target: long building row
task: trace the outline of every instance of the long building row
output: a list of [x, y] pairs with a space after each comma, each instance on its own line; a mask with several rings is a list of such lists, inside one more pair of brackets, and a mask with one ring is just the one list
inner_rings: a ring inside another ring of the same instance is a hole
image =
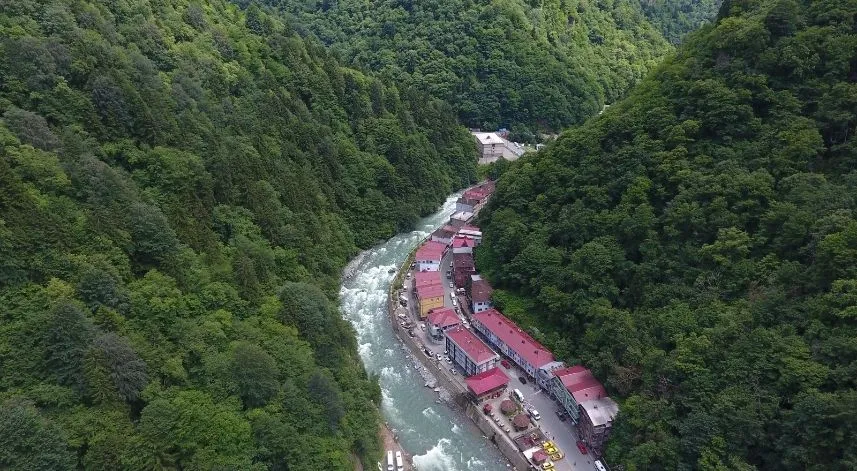
[[[470, 224], [470, 220], [486, 202], [495, 188], [490, 181], [468, 190], [458, 200], [455, 213], [447, 224], [435, 231], [416, 252], [413, 282], [418, 311], [422, 319], [426, 319], [430, 339], [438, 343], [444, 343], [449, 356], [466, 373], [468, 387], [475, 400], [498, 396], [508, 385], [508, 378], [497, 365], [505, 358], [517, 365], [560, 405], [576, 425], [580, 438], [597, 456], [601, 455], [619, 406], [607, 395], [604, 386], [582, 365], [568, 366], [556, 359], [552, 353], [492, 305], [492, 290], [488, 282], [476, 274], [473, 250], [482, 240], [480, 229]], [[452, 251], [452, 263], [446, 274], [456, 292], [463, 293], [467, 301], [466, 309], [445, 308], [441, 261]], [[458, 315], [463, 311], [467, 313], [473, 328]]]

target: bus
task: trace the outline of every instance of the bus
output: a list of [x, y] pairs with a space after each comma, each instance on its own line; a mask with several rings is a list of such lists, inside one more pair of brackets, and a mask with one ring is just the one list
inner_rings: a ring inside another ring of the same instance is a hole
[[387, 451], [387, 471], [394, 471], [395, 466], [394, 464], [393, 451]]

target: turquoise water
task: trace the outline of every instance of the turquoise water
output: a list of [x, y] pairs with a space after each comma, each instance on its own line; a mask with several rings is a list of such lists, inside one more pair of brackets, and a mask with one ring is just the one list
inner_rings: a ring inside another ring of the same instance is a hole
[[432, 231], [443, 224], [454, 211], [457, 194], [449, 197], [438, 212], [420, 221], [415, 231], [397, 235], [385, 243], [363, 253], [346, 268], [348, 275], [340, 288], [340, 299], [343, 316], [352, 323], [357, 333], [359, 352], [368, 371], [379, 373], [383, 395], [382, 412], [385, 419], [396, 432], [403, 447], [414, 456], [415, 467], [421, 471], [495, 471], [506, 468], [506, 462], [498, 451], [463, 413], [451, 410], [448, 406], [436, 403], [437, 394], [424, 386], [425, 381], [416, 370], [414, 360], [402, 347], [398, 339], [392, 331], [386, 309], [388, 287], [396, 274], [388, 273], [391, 268], [398, 268], [413, 248]]

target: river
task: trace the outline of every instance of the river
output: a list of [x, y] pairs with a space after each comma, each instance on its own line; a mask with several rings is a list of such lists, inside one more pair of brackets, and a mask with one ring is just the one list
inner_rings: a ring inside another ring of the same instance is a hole
[[351, 275], [345, 279], [340, 290], [340, 301], [343, 314], [356, 330], [360, 355], [368, 371], [379, 373], [383, 396], [382, 411], [384, 418], [398, 434], [401, 445], [414, 456], [414, 466], [421, 471], [495, 471], [506, 468], [506, 461], [498, 451], [463, 413], [451, 410], [448, 406], [436, 403], [437, 394], [424, 386], [425, 381], [414, 368], [414, 360], [402, 347], [397, 337], [392, 331], [387, 313], [387, 292], [394, 275], [388, 272], [392, 268], [398, 268], [420, 241], [446, 221], [453, 212], [458, 193], [449, 197], [438, 212], [420, 221], [415, 231], [398, 235], [380, 245], [361, 254], [345, 270]]

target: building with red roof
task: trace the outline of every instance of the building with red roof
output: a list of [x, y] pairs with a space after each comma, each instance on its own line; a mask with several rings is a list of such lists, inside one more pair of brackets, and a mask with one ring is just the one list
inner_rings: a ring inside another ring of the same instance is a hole
[[445, 294], [442, 286], [438, 284], [439, 285], [429, 285], [416, 288], [415, 293], [416, 303], [420, 314], [420, 318], [425, 318], [429, 311], [433, 309], [443, 307]]
[[448, 245], [451, 243], [452, 239], [458, 232], [458, 228], [450, 225], [446, 225], [440, 228], [439, 228], [432, 233], [430, 237], [431, 241], [439, 242]]
[[440, 272], [436, 271], [427, 271], [425, 272], [415, 272], [413, 279], [413, 286], [415, 289], [420, 288], [425, 286], [438, 285], [442, 285], [443, 279], [442, 281]]
[[460, 326], [446, 331], [446, 349], [453, 361], [461, 367], [465, 372], [467, 376], [478, 374], [486, 371], [494, 367], [499, 360], [499, 356], [486, 344], [469, 330]]
[[553, 370], [554, 377], [551, 386], [551, 392], [560, 404], [568, 413], [576, 424], [579, 419], [579, 404], [585, 401], [600, 399], [607, 397], [606, 391], [601, 383], [592, 375], [591, 371], [580, 365]]
[[541, 367], [555, 360], [551, 352], [530, 336], [514, 323], [495, 309], [492, 308], [472, 315], [472, 321], [474, 328], [487, 338], [492, 345], [507, 356], [532, 377], [535, 377], [536, 371]]
[[452, 240], [452, 248], [453, 254], [458, 253], [473, 253], [473, 249], [476, 245], [475, 240], [471, 238], [464, 236], [460, 235], [456, 235]]
[[470, 277], [471, 284], [470, 282], [469, 298], [472, 310], [472, 313], [478, 313], [491, 308], [492, 303], [491, 303], [493, 291], [489, 283], [480, 276], [475, 274]]
[[439, 271], [441, 260], [446, 250], [447, 245], [436, 241], [426, 241], [416, 252], [415, 257], [416, 271]]
[[452, 308], [433, 308], [428, 314], [427, 319], [429, 338], [437, 343], [443, 343], [445, 332], [459, 325], [462, 322], [460, 318]]
[[470, 277], [475, 271], [475, 262], [472, 253], [453, 253], [452, 268], [455, 285], [461, 287], [467, 286]]
[[496, 366], [486, 371], [466, 378], [465, 382], [469, 391], [477, 402], [502, 395], [508, 385], [509, 381], [509, 377]]

